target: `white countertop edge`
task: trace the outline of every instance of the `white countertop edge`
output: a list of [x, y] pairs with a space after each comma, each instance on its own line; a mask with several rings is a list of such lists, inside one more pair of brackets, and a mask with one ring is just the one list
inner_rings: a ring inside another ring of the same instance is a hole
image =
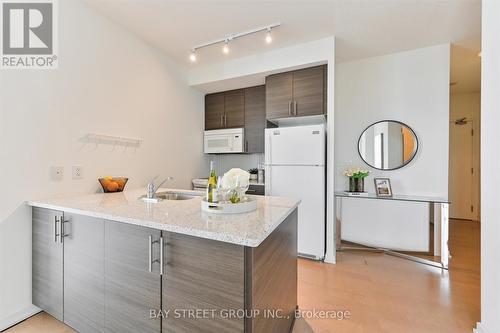
[[298, 202], [289, 208], [281, 221], [275, 224], [273, 228], [269, 230], [264, 234], [262, 239], [250, 239], [233, 236], [229, 236], [219, 233], [215, 233], [198, 230], [194, 230], [190, 228], [171, 226], [173, 225], [159, 223], [152, 221], [124, 217], [103, 213], [78, 209], [43, 203], [35, 201], [27, 201], [27, 206], [49, 209], [102, 219], [130, 224], [145, 227], [196, 237], [229, 243], [237, 245], [252, 247], [257, 247], [285, 220], [298, 207], [302, 200], [298, 200]]

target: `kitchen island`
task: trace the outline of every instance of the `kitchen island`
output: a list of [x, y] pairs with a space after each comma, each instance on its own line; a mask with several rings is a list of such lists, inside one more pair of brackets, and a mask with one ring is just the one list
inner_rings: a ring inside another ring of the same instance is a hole
[[32, 201], [28, 204], [33, 207], [33, 304], [80, 332], [288, 332], [292, 329], [297, 302], [297, 210], [300, 200], [280, 197], [256, 197], [259, 206], [256, 211], [242, 214], [214, 215], [201, 211], [199, 192], [182, 191], [184, 200], [165, 200], [158, 203], [146, 203], [138, 198], [145, 193], [141, 190]]

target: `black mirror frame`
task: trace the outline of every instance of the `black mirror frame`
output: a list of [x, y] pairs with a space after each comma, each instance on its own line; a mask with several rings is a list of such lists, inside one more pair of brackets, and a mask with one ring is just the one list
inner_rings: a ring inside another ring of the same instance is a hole
[[[370, 167], [377, 170], [386, 171], [390, 171], [397, 170], [404, 167], [410, 163], [416, 156], [419, 150], [419, 141], [417, 136], [415, 132], [411, 127], [404, 123], [400, 121], [389, 119], [384, 119], [386, 120], [381, 120], [371, 124], [364, 129], [358, 138], [357, 147], [358, 154], [363, 162]], [[375, 167], [370, 164], [365, 160], [361, 154], [359, 147], [360, 142], [361, 138], [366, 131], [371, 127], [375, 125], [384, 122], [390, 122], [397, 123], [403, 126], [404, 126], [410, 130], [414, 137], [416, 142], [416, 148], [411, 158], [401, 165], [395, 168], [387, 169], [383, 169]]]

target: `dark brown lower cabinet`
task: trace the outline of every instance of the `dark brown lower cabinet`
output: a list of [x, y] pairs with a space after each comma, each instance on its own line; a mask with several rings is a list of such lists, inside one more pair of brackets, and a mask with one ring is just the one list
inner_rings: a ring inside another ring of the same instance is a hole
[[162, 333], [214, 332], [277, 333], [291, 332], [294, 320], [294, 312], [297, 306], [297, 209], [258, 247], [247, 247], [166, 232], [164, 248], [165, 258], [162, 282], [162, 305], [169, 317], [162, 322]]
[[[161, 333], [161, 318], [154, 315], [150, 317], [151, 311], [157, 313], [161, 308], [161, 278], [158, 265], [159, 241], [161, 234], [159, 230], [112, 221], [105, 221], [105, 332], [116, 333], [134, 332], [149, 333]], [[151, 259], [151, 271], [148, 267]], [[152, 243], [148, 243], [150, 236]]]
[[63, 213], [59, 211], [39, 208], [33, 208], [32, 213], [32, 303], [42, 309], [60, 321], [64, 321], [63, 308], [63, 241], [59, 238], [60, 232], [60, 224], [63, 217]]
[[104, 332], [105, 297], [104, 254], [104, 220], [81, 215], [64, 213], [64, 308], [64, 322], [81, 333], [99, 333]]
[[297, 306], [297, 225], [298, 217], [296, 208], [287, 218], [259, 247], [247, 247], [245, 254], [245, 264], [246, 278], [245, 289], [247, 293], [246, 302], [246, 308], [260, 314], [250, 320], [246, 320], [245, 333], [284, 332], [289, 332], [293, 329], [294, 317]]
[[291, 331], [297, 302], [297, 209], [257, 247], [249, 247], [174, 233], [123, 223], [38, 208], [33, 208], [33, 303], [80, 332], [141, 333], [225, 332], [264, 333], [283, 333]]
[[[243, 332], [244, 318], [224, 318], [225, 311], [244, 309], [244, 247], [226, 243], [166, 232], [165, 241], [164, 273], [162, 277], [162, 298], [163, 310], [168, 312], [169, 316], [163, 320], [162, 333], [217, 332], [224, 333]], [[207, 313], [197, 313], [201, 310]], [[207, 314], [209, 318], [202, 318]]]
[[261, 185], [250, 185], [248, 190], [247, 190], [246, 194], [255, 195], [265, 195], [265, 186]]

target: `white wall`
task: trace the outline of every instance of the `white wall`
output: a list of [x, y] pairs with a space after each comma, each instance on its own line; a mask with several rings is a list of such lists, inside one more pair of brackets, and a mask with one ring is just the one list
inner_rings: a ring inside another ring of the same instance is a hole
[[495, 333], [500, 332], [500, 249], [500, 225], [498, 203], [498, 190], [500, 186], [500, 152], [499, 148], [500, 136], [499, 126], [500, 120], [500, 41], [498, 37], [498, 31], [500, 31], [500, 1], [494, 0], [483, 0], [482, 7], [482, 60], [481, 139], [481, 165], [482, 169], [481, 194], [481, 322], [478, 326], [478, 333]]
[[[480, 209], [476, 209], [480, 207], [480, 126], [481, 93], [477, 92], [472, 92], [470, 93], [456, 93], [451, 95], [450, 102], [450, 116], [451, 122], [465, 117], [472, 121], [474, 133], [473, 140], [473, 167], [475, 172], [473, 174], [473, 186], [472, 191], [473, 205], [475, 209], [475, 216], [476, 220], [479, 220]], [[450, 192], [450, 201], [452, 196]]]
[[348, 188], [347, 177], [343, 176], [343, 170], [351, 166], [369, 167], [359, 157], [357, 146], [358, 138], [365, 128], [375, 122], [387, 119], [397, 120], [407, 124], [415, 131], [419, 141], [418, 153], [410, 164], [398, 170], [390, 171], [381, 171], [370, 168], [371, 174], [366, 180], [365, 190], [374, 193], [373, 177], [387, 177], [391, 179], [393, 193], [398, 194], [435, 196], [448, 198], [448, 172], [449, 86], [450, 46], [446, 44], [351, 62], [337, 64], [336, 72], [335, 113], [335, 141], [336, 189], [342, 191]]
[[213, 160], [215, 163], [215, 168], [218, 175], [221, 176], [232, 168], [240, 168], [244, 170], [248, 170], [252, 168], [258, 168], [260, 164], [264, 164], [264, 154], [255, 153], [253, 154], [212, 154], [207, 157], [209, 160]]
[[319, 64], [328, 64], [327, 85], [327, 106], [328, 122], [327, 126], [328, 136], [327, 169], [327, 241], [325, 261], [331, 263], [335, 263], [334, 224], [334, 170], [333, 166], [334, 148], [333, 140], [334, 134], [333, 116], [334, 112], [335, 77], [335, 38], [333, 36], [327, 38], [269, 51], [249, 56], [231, 60], [208, 66], [198, 66], [189, 72], [189, 84], [208, 92], [239, 88], [251, 85], [263, 84], [265, 76], [274, 73], [312, 66]]
[[[0, 71], [0, 78], [0, 274], [0, 329], [31, 312], [31, 213], [24, 203], [26, 200], [57, 195], [69, 195], [99, 191], [97, 177], [108, 175], [129, 176], [129, 188], [144, 186], [149, 179], [158, 174], [177, 177], [172, 186], [190, 188], [190, 178], [206, 174], [206, 165], [202, 150], [203, 112], [203, 95], [187, 85], [184, 73], [177, 71], [176, 66], [158, 52], [125, 30], [97, 14], [77, 0], [59, 1], [59, 69], [46, 71]], [[143, 144], [135, 151], [118, 148], [113, 152], [111, 146], [82, 145], [78, 140], [90, 132], [143, 138]], [[49, 181], [49, 166], [63, 166], [65, 170], [64, 181]], [[71, 180], [71, 165], [81, 165], [84, 169], [84, 180]]]

